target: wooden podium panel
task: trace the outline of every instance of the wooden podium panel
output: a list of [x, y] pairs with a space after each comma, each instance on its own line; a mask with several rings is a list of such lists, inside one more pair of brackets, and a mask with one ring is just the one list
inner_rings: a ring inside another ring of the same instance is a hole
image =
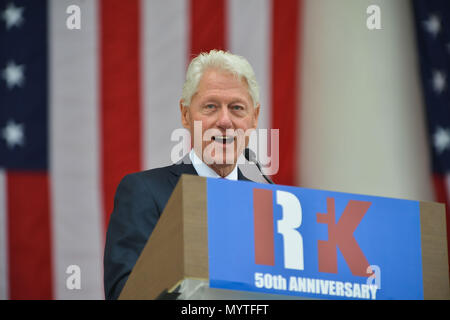
[[119, 299], [155, 299], [165, 290], [170, 290], [185, 278], [191, 278], [208, 279], [208, 251], [206, 183], [206, 178], [187, 175], [183, 175], [180, 179], [171, 196], [162, 215], [141, 254], [120, 295]]
[[[209, 281], [208, 247], [207, 194], [207, 182], [206, 178], [195, 176], [183, 175], [175, 188], [159, 221], [142, 252], [121, 294], [119, 299], [155, 299], [163, 292], [172, 290], [185, 279], [195, 279]], [[443, 204], [431, 202], [420, 202], [420, 219], [423, 291], [425, 299], [450, 299], [450, 291], [445, 208]]]
[[424, 295], [424, 299], [450, 299], [449, 265], [447, 244], [446, 223], [445, 205], [441, 203], [427, 202], [420, 202], [420, 215], [421, 233], [423, 285]]

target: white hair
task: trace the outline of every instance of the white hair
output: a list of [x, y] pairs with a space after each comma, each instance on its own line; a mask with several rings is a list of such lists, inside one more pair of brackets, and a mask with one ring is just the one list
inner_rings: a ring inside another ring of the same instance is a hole
[[255, 107], [259, 102], [259, 88], [253, 69], [248, 61], [244, 57], [220, 50], [212, 50], [208, 53], [204, 52], [200, 54], [191, 61], [186, 73], [186, 78], [182, 92], [182, 102], [183, 106], [189, 106], [193, 96], [196, 92], [201, 78], [207, 69], [215, 68], [221, 70], [232, 73], [241, 80], [244, 79], [247, 83], [249, 92]]

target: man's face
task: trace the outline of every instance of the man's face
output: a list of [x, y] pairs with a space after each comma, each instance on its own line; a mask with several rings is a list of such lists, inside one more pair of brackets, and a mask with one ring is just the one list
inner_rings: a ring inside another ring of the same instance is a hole
[[[210, 69], [205, 71], [200, 81], [196, 92], [192, 98], [190, 107], [183, 107], [180, 100], [180, 105], [183, 126], [189, 130], [191, 135], [191, 143], [197, 155], [207, 164], [214, 163], [211, 167], [217, 167], [234, 165], [248, 143], [248, 137], [244, 138], [243, 133], [248, 136], [251, 129], [256, 129], [259, 112], [259, 104], [256, 108], [248, 91], [248, 86], [245, 80], [240, 80], [233, 75], [224, 71], [215, 69]], [[194, 124], [198, 120], [201, 125], [201, 130], [194, 130]]]

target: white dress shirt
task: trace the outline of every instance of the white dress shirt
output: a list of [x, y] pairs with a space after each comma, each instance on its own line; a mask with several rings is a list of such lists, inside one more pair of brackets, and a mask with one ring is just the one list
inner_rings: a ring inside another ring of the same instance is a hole
[[[199, 158], [195, 152], [192, 148], [189, 154], [189, 157], [198, 175], [203, 177], [212, 178], [221, 178], [221, 176], [219, 175]], [[230, 174], [225, 177], [225, 179], [234, 180], [238, 180], [238, 167], [236, 164], [233, 170]]]

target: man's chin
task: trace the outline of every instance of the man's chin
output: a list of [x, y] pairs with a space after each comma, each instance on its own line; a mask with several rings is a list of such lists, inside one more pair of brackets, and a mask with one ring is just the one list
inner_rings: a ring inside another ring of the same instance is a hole
[[231, 166], [233, 166], [236, 164], [237, 160], [235, 157], [230, 158], [220, 157], [216, 157], [208, 158], [210, 157], [205, 157], [204, 159], [206, 164], [213, 166], [217, 168], [223, 168]]
[[214, 165], [218, 168], [223, 167], [235, 166], [237, 162], [240, 155], [242, 155], [244, 150], [243, 146], [240, 147], [235, 145], [226, 145], [222, 146], [216, 142], [213, 142], [203, 146], [202, 154], [202, 158], [204, 163], [208, 165]]
[[218, 164], [214, 163], [210, 165], [207, 165], [220, 176], [223, 177], [225, 177], [231, 173], [235, 168], [235, 164]]

